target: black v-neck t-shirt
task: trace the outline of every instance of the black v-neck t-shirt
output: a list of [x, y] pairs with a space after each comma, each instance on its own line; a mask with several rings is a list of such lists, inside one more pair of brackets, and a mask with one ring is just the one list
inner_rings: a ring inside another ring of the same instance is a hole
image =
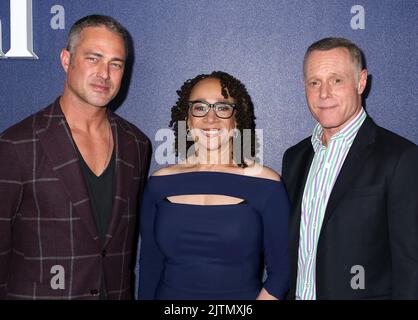
[[104, 243], [113, 207], [113, 200], [115, 193], [115, 153], [113, 150], [111, 159], [107, 167], [100, 176], [96, 176], [94, 172], [92, 171], [84, 160], [78, 148], [76, 147], [84, 178], [89, 195], [92, 210], [99, 236], [102, 243]]

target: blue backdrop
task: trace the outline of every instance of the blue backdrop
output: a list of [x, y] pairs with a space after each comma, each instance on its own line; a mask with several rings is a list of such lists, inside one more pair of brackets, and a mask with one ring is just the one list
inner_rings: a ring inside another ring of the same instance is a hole
[[[418, 61], [418, 0], [363, 0], [359, 3], [351, 0], [297, 0], [293, 1], [277, 0], [165, 0], [106, 0], [98, 1], [76, 0], [32, 0], [33, 26], [33, 50], [40, 59], [22, 59], [14, 58], [0, 59], [0, 131], [45, 106], [62, 92], [64, 76], [59, 60], [59, 54], [71, 25], [82, 16], [94, 13], [111, 15], [123, 23], [130, 33], [134, 43], [135, 58], [126, 98], [117, 112], [143, 130], [153, 143], [154, 150], [162, 142], [154, 141], [158, 129], [167, 127], [170, 116], [170, 109], [177, 99], [176, 91], [186, 79], [215, 70], [224, 70], [236, 76], [246, 84], [255, 104], [258, 128], [264, 129], [264, 163], [280, 172], [282, 155], [286, 149], [311, 133], [314, 123], [306, 105], [302, 80], [302, 59], [307, 46], [318, 39], [328, 36], [344, 36], [356, 42], [364, 51], [372, 78], [371, 89], [366, 101], [367, 110], [377, 123], [418, 143]], [[7, 52], [10, 46], [10, 2], [18, 0], [0, 0], [0, 13], [3, 53]], [[58, 17], [51, 8], [58, 4], [66, 11]], [[64, 29], [53, 29], [50, 24], [58, 19]], [[151, 171], [160, 166], [152, 159]]]

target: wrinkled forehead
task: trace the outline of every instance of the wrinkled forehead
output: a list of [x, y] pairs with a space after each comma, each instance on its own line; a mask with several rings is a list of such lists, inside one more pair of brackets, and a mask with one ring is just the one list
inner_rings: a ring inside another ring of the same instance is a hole
[[354, 71], [356, 74], [357, 68], [355, 62], [351, 56], [348, 49], [341, 47], [328, 50], [314, 50], [305, 57], [304, 66], [303, 70], [305, 79], [312, 72], [320, 71], [339, 72], [343, 72], [347, 70]]

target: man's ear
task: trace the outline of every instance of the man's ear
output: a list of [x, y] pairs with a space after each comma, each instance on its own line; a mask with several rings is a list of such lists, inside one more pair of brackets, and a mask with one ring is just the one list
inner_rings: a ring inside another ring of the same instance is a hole
[[69, 67], [71, 63], [71, 54], [68, 50], [64, 49], [62, 49], [60, 56], [61, 63], [64, 70], [67, 72]]
[[366, 87], [367, 83], [368, 72], [367, 69], [363, 69], [360, 73], [359, 76], [359, 80], [357, 89], [358, 95], [361, 95], [364, 91]]

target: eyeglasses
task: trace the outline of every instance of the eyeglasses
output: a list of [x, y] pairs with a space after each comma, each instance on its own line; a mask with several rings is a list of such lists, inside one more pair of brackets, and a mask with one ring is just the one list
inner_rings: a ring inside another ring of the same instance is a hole
[[216, 116], [222, 119], [226, 119], [231, 118], [237, 105], [233, 104], [230, 104], [222, 102], [218, 102], [211, 104], [205, 101], [199, 101], [189, 101], [189, 109], [191, 112], [192, 116], [197, 117], [202, 117], [206, 116], [211, 108], [213, 108]]

